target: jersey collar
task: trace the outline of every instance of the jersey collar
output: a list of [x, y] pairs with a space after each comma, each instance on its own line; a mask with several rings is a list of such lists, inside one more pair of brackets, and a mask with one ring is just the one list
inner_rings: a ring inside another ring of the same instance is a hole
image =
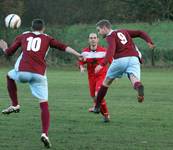
[[37, 31], [33, 31], [32, 33], [36, 35], [43, 34], [41, 32]]
[[105, 36], [107, 36], [111, 35], [114, 30], [111, 29], [110, 32]]

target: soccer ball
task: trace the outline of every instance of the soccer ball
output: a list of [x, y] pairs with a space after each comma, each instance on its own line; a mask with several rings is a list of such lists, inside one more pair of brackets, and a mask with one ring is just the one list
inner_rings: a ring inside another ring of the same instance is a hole
[[5, 26], [10, 28], [15, 29], [19, 28], [21, 24], [21, 19], [18, 15], [14, 14], [9, 14], [9, 15], [5, 17]]

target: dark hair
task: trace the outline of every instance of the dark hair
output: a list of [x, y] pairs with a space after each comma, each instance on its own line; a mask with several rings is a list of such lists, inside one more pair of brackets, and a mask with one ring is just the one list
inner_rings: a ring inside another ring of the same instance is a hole
[[43, 20], [41, 19], [34, 19], [32, 22], [32, 27], [31, 25], [32, 29], [32, 30], [36, 31], [40, 31], [44, 28], [45, 24]]
[[108, 28], [109, 29], [111, 29], [111, 24], [109, 20], [104, 19], [99, 21], [96, 23], [96, 27], [97, 26], [101, 28], [105, 27], [104, 26]]

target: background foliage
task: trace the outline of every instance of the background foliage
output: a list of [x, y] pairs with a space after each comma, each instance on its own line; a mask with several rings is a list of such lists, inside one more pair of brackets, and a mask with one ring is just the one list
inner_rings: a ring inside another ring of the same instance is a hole
[[[90, 32], [95, 32], [95, 23], [99, 20], [105, 18], [110, 20], [114, 24], [114, 28], [119, 28], [138, 29], [146, 31], [152, 38], [157, 47], [154, 51], [153, 55], [154, 61], [154, 65], [163, 66], [172, 66], [173, 62], [172, 48], [173, 46], [172, 42], [173, 32], [172, 34], [173, 29], [172, 25], [173, 15], [173, 0], [152, 0], [154, 1], [145, 0], [141, 1], [137, 0], [126, 0], [122, 1], [118, 0], [69, 0], [66, 1], [62, 0], [35, 0], [37, 1], [29, 0], [0, 0], [0, 7], [1, 5], [0, 14], [0, 38], [7, 40], [9, 44], [13, 41], [14, 37], [24, 31], [30, 30], [30, 26], [32, 19], [37, 18], [41, 18], [45, 20], [47, 27], [47, 33], [64, 42], [68, 44], [79, 51], [81, 51], [82, 48], [87, 46], [87, 37]], [[48, 57], [48, 65], [57, 65], [71, 63], [75, 64], [75, 59], [70, 55], [60, 52], [50, 50]], [[20, 15], [22, 19], [22, 27], [17, 30], [11, 30], [4, 27], [4, 21], [5, 16], [10, 13], [15, 13]], [[145, 65], [151, 65], [152, 53], [145, 44], [142, 40], [134, 40], [143, 54], [145, 59]], [[6, 64], [7, 58], [3, 56], [1, 59], [1, 64]], [[8, 58], [9, 62], [13, 62], [17, 57]], [[101, 38], [101, 45], [106, 46], [105, 42]], [[2, 51], [0, 55], [2, 56]]]
[[37, 1], [29, 0], [0, 0], [1, 10], [0, 9], [1, 18], [10, 13], [16, 13], [20, 15], [23, 19], [22, 20], [24, 25], [28, 25], [32, 20], [33, 18], [38, 17], [44, 18], [47, 23], [54, 24], [66, 24], [89, 23], [94, 23], [98, 20], [103, 18], [107, 18], [113, 22], [139, 22], [137, 21], [147, 22], [151, 23], [160, 20], [173, 20], [173, 0], [145, 0], [141, 1], [137, 0], [91, 0], [65, 0], [67, 1], [61, 0], [35, 0]]

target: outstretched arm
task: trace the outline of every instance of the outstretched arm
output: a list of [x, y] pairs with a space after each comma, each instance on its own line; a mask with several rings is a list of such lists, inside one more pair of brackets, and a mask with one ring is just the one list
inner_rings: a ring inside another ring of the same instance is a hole
[[155, 45], [151, 43], [147, 43], [147, 44], [150, 49], [154, 49], [155, 47]]
[[132, 38], [140, 37], [141, 38], [147, 42], [148, 47], [152, 49], [156, 47], [155, 46], [152, 40], [149, 35], [145, 32], [140, 30], [126, 30]]
[[0, 48], [5, 52], [6, 49], [8, 48], [7, 43], [6, 41], [2, 40], [0, 40]]
[[63, 43], [59, 42], [61, 41], [56, 40], [51, 37], [52, 39], [50, 41], [50, 47], [60, 49], [58, 50], [62, 50], [72, 54], [76, 56], [78, 59], [82, 61], [83, 59], [82, 55], [72, 48]]
[[68, 46], [69, 47], [66, 47], [65, 51], [74, 55], [81, 61], [83, 60], [83, 56], [75, 50], [72, 48]]
[[8, 47], [7, 42], [3, 40], [0, 40], [0, 47], [4, 52], [6, 55], [11, 55], [16, 52], [16, 50], [21, 46], [21, 42], [20, 37], [19, 35], [18, 38], [17, 36], [15, 40], [9, 48]]

